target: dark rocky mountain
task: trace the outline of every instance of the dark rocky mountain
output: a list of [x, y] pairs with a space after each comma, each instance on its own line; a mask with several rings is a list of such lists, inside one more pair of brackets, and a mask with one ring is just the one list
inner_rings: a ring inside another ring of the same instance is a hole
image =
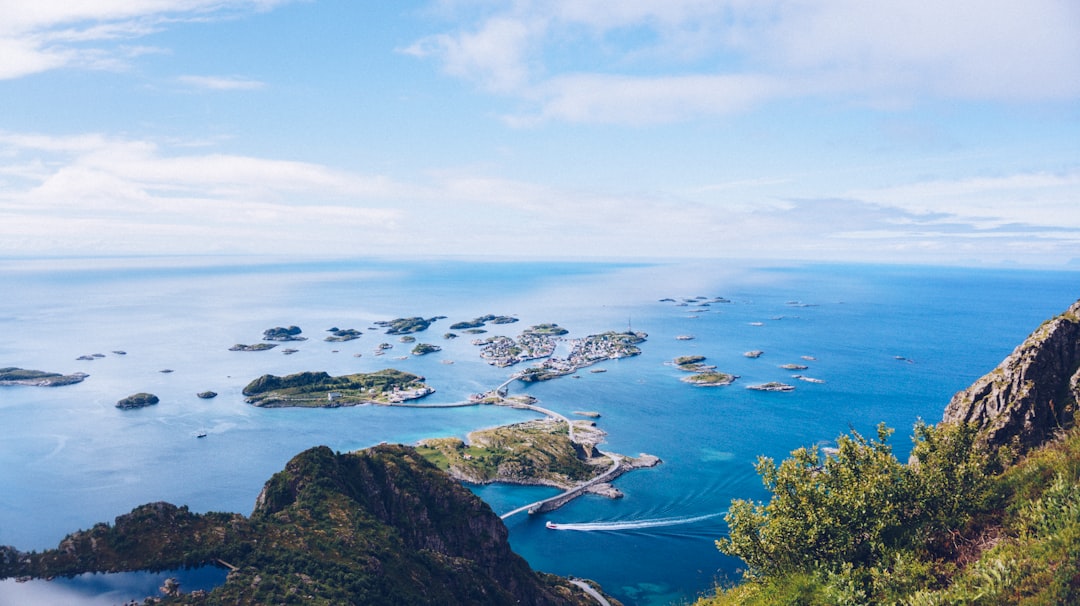
[[1011, 445], [1023, 452], [1040, 445], [1058, 429], [1067, 429], [1073, 425], [1080, 388], [1080, 300], [1063, 313], [1040, 326], [995, 369], [952, 398], [944, 413], [944, 422], [970, 422], [981, 428], [981, 437], [984, 444], [993, 448]]
[[597, 602], [569, 580], [533, 571], [525, 560], [510, 550], [507, 529], [488, 505], [407, 447], [386, 445], [345, 455], [320, 446], [299, 454], [267, 482], [250, 517], [225, 513], [196, 514], [166, 503], [147, 504], [117, 518], [114, 525], [101, 524], [68, 536], [57, 549], [31, 554], [0, 547], [0, 577], [20, 576], [47, 577], [94, 571], [163, 569], [226, 562], [232, 570], [225, 585], [207, 594], [186, 594], [164, 598], [163, 604], [257, 604], [280, 603], [391, 605], [403, 604], [522, 604], [540, 606], [591, 605]]

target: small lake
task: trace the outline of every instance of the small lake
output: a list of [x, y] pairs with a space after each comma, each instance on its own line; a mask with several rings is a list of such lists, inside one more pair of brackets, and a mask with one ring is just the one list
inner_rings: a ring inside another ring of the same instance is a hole
[[72, 604], [87, 606], [113, 606], [135, 601], [141, 604], [146, 597], [161, 597], [160, 588], [167, 578], [172, 577], [180, 581], [180, 590], [186, 594], [199, 589], [208, 591], [224, 584], [228, 570], [214, 566], [206, 566], [194, 569], [153, 572], [88, 573], [72, 577], [60, 577], [50, 581], [39, 579], [19, 583], [14, 579], [0, 580], [0, 604], [32, 604], [36, 606], [68, 606]]

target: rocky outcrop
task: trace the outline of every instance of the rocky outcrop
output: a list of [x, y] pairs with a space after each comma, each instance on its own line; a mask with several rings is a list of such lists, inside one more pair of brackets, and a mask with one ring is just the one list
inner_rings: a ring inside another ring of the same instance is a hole
[[1040, 445], [1058, 429], [1072, 427], [1080, 389], [1080, 300], [1062, 314], [1046, 322], [1037, 329], [996, 368], [953, 397], [946, 409], [943, 421], [973, 423], [981, 429], [981, 441], [990, 448], [1013, 444], [1022, 452]]

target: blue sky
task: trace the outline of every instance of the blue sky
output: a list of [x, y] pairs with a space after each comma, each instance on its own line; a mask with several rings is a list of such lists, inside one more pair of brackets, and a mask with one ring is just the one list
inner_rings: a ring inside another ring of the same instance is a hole
[[470, 256], [561, 258], [723, 258], [1047, 266], [1080, 265], [1080, 4], [1071, 0], [987, 1], [855, 0], [561, 0], [388, 2], [296, 0], [0, 0], [0, 256], [228, 254]]

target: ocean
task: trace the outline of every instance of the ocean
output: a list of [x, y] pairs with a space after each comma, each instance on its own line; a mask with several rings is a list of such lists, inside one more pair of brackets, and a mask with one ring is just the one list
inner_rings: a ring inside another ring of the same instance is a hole
[[[659, 456], [662, 465], [628, 473], [614, 483], [626, 496], [617, 500], [587, 495], [552, 513], [508, 518], [512, 546], [538, 570], [595, 580], [629, 606], [681, 603], [739, 577], [739, 562], [717, 552], [713, 542], [725, 532], [722, 514], [732, 499], [766, 497], [753, 465], [759, 455], [781, 458], [800, 445], [827, 444], [852, 429], [872, 436], [879, 421], [895, 428], [894, 450], [906, 459], [915, 420], [938, 421], [951, 395], [994, 367], [1037, 326], [1080, 298], [1080, 272], [930, 267], [726, 262], [597, 263], [196, 258], [0, 260], [0, 366], [91, 375], [80, 384], [60, 387], [0, 387], [0, 542], [24, 550], [54, 548], [66, 533], [112, 519], [145, 502], [167, 501], [199, 511], [250, 512], [263, 483], [296, 453], [319, 444], [344, 452], [386, 442], [407, 443], [535, 418], [535, 413], [487, 406], [431, 410], [364, 406], [332, 409], [259, 409], [244, 403], [241, 388], [259, 375], [321, 370], [336, 375], [391, 367], [423, 375], [436, 390], [424, 403], [453, 403], [503, 382], [516, 368], [491, 367], [481, 359], [470, 335], [444, 340], [450, 324], [486, 314], [515, 315], [519, 323], [487, 326], [488, 334], [514, 336], [530, 325], [553, 321], [570, 330], [569, 338], [629, 328], [650, 334], [639, 357], [614, 360], [549, 382], [511, 386], [511, 393], [527, 393], [557, 412], [596, 411], [598, 427], [608, 432], [605, 451]], [[371, 328], [374, 322], [408, 316], [447, 316], [416, 337], [443, 350], [420, 358], [407, 354], [411, 346]], [[696, 387], [678, 380], [685, 374], [668, 363], [680, 355], [698, 355], [739, 379], [727, 387]], [[471, 488], [499, 514], [556, 492], [550, 488], [492, 485]], [[258, 343], [268, 327], [299, 325], [308, 339], [260, 352], [229, 351], [232, 345]], [[118, 410], [115, 401], [137, 392], [154, 392], [162, 402], [140, 410]], [[359, 329], [364, 336], [342, 344], [323, 341], [330, 327]], [[778, 380], [797, 387], [786, 393], [750, 391], [746, 386]], [[384, 356], [373, 355], [381, 341], [395, 345]], [[196, 392], [218, 391], [215, 399], [198, 399]], [[549, 519], [567, 528], [555, 531], [544, 528]], [[793, 373], [821, 380], [818, 384], [795, 379]]]

